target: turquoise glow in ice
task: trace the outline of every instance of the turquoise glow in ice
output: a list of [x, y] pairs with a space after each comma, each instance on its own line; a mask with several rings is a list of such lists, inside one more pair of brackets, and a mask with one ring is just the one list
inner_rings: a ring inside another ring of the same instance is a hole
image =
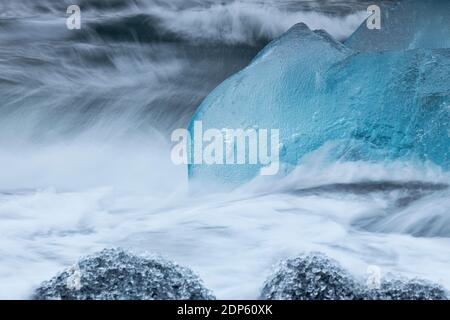
[[[202, 121], [204, 129], [213, 128], [254, 128], [279, 129], [282, 146], [280, 157], [282, 163], [295, 165], [307, 154], [327, 144], [331, 146], [329, 161], [344, 160], [390, 161], [397, 160], [431, 161], [447, 170], [450, 166], [450, 34], [439, 29], [436, 34], [429, 34], [435, 23], [445, 15], [450, 16], [450, 11], [441, 11], [441, 1], [426, 1], [430, 7], [422, 11], [424, 16], [415, 15], [417, 25], [401, 14], [413, 13], [417, 14], [423, 6], [416, 1], [406, 1], [411, 5], [406, 11], [396, 7], [384, 16], [382, 24], [388, 28], [386, 32], [377, 30], [364, 30], [365, 24], [351, 37], [346, 46], [334, 40], [323, 31], [312, 31], [302, 24], [296, 25], [281, 37], [270, 44], [259, 54], [249, 66], [224, 82], [210, 94], [200, 106], [192, 121]], [[248, 180], [258, 174], [259, 167], [255, 165], [216, 166], [212, 165], [189, 165], [190, 177], [210, 178], [225, 182], [236, 183]], [[396, 33], [400, 21], [409, 22], [408, 31], [400, 34]], [[450, 19], [446, 19], [444, 26], [448, 26]], [[381, 41], [377, 46], [372, 41]]]

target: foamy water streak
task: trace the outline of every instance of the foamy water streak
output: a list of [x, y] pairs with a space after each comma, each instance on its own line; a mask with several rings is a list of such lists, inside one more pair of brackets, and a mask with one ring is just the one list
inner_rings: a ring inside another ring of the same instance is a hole
[[[450, 180], [448, 175], [433, 167], [425, 168], [403, 163], [392, 166], [364, 163], [343, 163], [321, 168], [320, 186], [312, 177], [319, 172], [306, 163], [276, 186], [262, 182], [253, 182], [233, 193], [219, 194], [194, 194], [181, 190], [159, 197], [154, 193], [142, 194], [105, 187], [77, 192], [60, 192], [54, 189], [1, 195], [0, 199], [1, 235], [2, 240], [0, 274], [2, 281], [1, 298], [26, 298], [33, 287], [75, 261], [79, 256], [96, 251], [104, 247], [115, 246], [156, 252], [195, 269], [219, 298], [257, 298], [260, 288], [272, 265], [282, 258], [291, 257], [302, 251], [320, 250], [335, 258], [358, 277], [363, 278], [368, 265], [379, 265], [384, 274], [391, 273], [403, 276], [417, 276], [436, 281], [450, 288], [447, 253], [450, 240], [450, 233], [442, 234], [441, 221], [432, 219], [426, 227], [422, 217], [437, 207], [448, 208], [450, 204], [447, 184]], [[429, 234], [414, 237], [408, 228], [414, 225], [429, 229]], [[388, 212], [395, 221], [395, 229], [384, 221]], [[393, 170], [396, 166], [403, 169], [396, 177]], [[367, 220], [379, 223], [367, 228]], [[378, 172], [377, 181], [371, 181], [374, 172]], [[440, 234], [433, 234], [431, 230], [438, 230]], [[441, 211], [433, 214], [446, 214]]]
[[250, 44], [256, 42], [260, 39], [272, 39], [279, 36], [298, 22], [306, 23], [312, 29], [321, 29], [325, 30], [338, 39], [343, 39], [349, 36], [362, 22], [368, 15], [364, 12], [358, 12], [342, 17], [331, 16], [314, 12], [309, 12], [281, 9], [277, 8], [273, 3], [252, 3], [236, 1], [225, 5], [213, 5], [207, 8], [193, 8], [179, 11], [161, 7], [150, 8], [148, 12], [163, 19], [165, 28], [194, 41], [206, 40], [224, 43], [241, 43]]
[[76, 3], [80, 5], [87, 26], [104, 21], [117, 24], [117, 28], [129, 28], [122, 19], [142, 19], [132, 26], [140, 26], [150, 33], [156, 32], [161, 38], [170, 33], [180, 38], [192, 41], [208, 41], [233, 44], [240, 43], [251, 44], [269, 40], [280, 35], [296, 23], [302, 22], [307, 24], [313, 29], [323, 29], [338, 39], [343, 39], [349, 36], [361, 23], [367, 16], [365, 2], [348, 1], [341, 4], [324, 3], [320, 6], [310, 1], [299, 1], [295, 3], [288, 1], [172, 1], [168, 3], [157, 1], [114, 1], [108, 6], [98, 1], [67, 1], [38, 0], [34, 1], [3, 3], [0, 12], [0, 16], [6, 19], [25, 18], [50, 22], [63, 18], [65, 10], [70, 4]]

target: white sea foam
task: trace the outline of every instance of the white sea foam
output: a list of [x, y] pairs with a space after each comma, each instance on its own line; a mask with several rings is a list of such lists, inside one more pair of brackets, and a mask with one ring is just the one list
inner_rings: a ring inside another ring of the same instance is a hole
[[366, 12], [358, 12], [342, 17], [331, 16], [314, 12], [297, 11], [277, 8], [274, 3], [235, 1], [227, 4], [214, 5], [204, 8], [191, 8], [180, 11], [175, 9], [164, 7], [149, 7], [148, 12], [164, 20], [164, 24], [168, 29], [192, 39], [201, 39], [212, 40], [227, 43], [243, 43], [248, 44], [262, 38], [272, 39], [280, 35], [297, 23], [301, 22], [306, 23], [312, 30], [321, 29], [325, 30], [337, 39], [343, 39], [349, 36], [364, 20], [367, 16]]
[[[400, 227], [412, 224], [435, 205], [449, 207], [448, 192], [432, 190], [433, 198], [423, 198], [409, 206], [410, 215], [399, 210], [398, 227], [391, 230], [366, 230], [354, 223], [365, 218], [384, 214], [396, 208], [396, 201], [410, 194], [407, 182], [437, 178], [442, 183], [450, 181], [446, 175], [432, 168], [422, 169], [406, 164], [387, 165], [363, 163], [340, 163], [321, 170], [321, 179], [308, 181], [308, 175], [312, 176], [320, 170], [302, 165], [274, 189], [260, 181], [257, 190], [254, 182], [234, 192], [221, 194], [190, 193], [183, 189], [162, 192], [157, 182], [146, 193], [112, 184], [108, 186], [67, 192], [51, 189], [2, 194], [0, 198], [0, 229], [2, 262], [0, 266], [0, 298], [26, 298], [34, 286], [75, 262], [79, 256], [113, 246], [156, 252], [194, 268], [219, 298], [256, 298], [263, 282], [270, 271], [272, 265], [282, 258], [291, 257], [302, 251], [321, 251], [335, 258], [357, 276], [363, 277], [368, 265], [380, 266], [384, 275], [389, 272], [409, 276], [418, 276], [439, 282], [450, 288], [447, 250], [450, 243], [450, 237], [413, 237]], [[386, 177], [405, 186], [400, 189], [383, 189], [361, 192], [328, 188], [305, 192], [306, 187], [317, 187], [317, 180], [324, 186], [333, 184], [337, 181], [348, 184], [366, 181], [371, 177]], [[185, 179], [183, 173], [159, 178], [160, 184], [169, 179], [173, 186], [181, 186]], [[395, 174], [394, 168], [402, 169], [410, 175]], [[303, 183], [293, 185], [293, 181], [301, 181], [302, 175], [298, 172], [306, 172]]]

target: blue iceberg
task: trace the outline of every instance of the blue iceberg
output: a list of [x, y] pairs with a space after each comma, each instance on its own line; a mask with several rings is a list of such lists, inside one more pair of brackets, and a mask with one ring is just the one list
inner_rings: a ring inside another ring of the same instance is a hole
[[381, 8], [381, 29], [377, 30], [372, 30], [368, 29], [365, 23], [345, 42], [346, 45], [361, 52], [372, 51], [399, 50], [410, 49], [425, 49], [450, 48], [450, 1], [444, 0], [430, 0], [426, 1], [414, 0], [403, 0], [390, 7], [385, 6]]
[[[204, 130], [229, 128], [234, 129], [279, 129], [279, 160], [283, 165], [284, 172], [299, 163], [304, 156], [324, 146], [328, 146], [329, 161], [344, 160], [386, 161], [399, 160], [431, 162], [445, 169], [450, 168], [450, 50], [448, 33], [439, 29], [432, 37], [428, 34], [433, 30], [427, 27], [445, 15], [449, 15], [450, 11], [443, 11], [441, 1], [428, 1], [428, 9], [424, 11], [419, 1], [408, 1], [408, 10], [400, 10], [405, 3], [388, 12], [392, 23], [385, 21], [387, 31], [365, 29], [365, 22], [345, 44], [336, 41], [324, 31], [313, 31], [303, 24], [296, 25], [261, 51], [250, 65], [221, 84], [200, 105], [189, 126], [190, 133], [194, 136], [194, 124], [201, 122]], [[263, 166], [259, 164], [237, 165], [208, 165], [200, 163], [189, 163], [189, 177], [214, 180], [232, 184], [246, 181], [257, 175]], [[396, 26], [406, 20], [408, 31], [406, 35], [399, 35], [388, 29]], [[415, 13], [416, 25], [409, 18], [401, 15]], [[372, 45], [371, 34], [380, 41], [380, 45]], [[419, 17], [420, 11], [427, 15]], [[442, 25], [448, 25], [449, 18]]]

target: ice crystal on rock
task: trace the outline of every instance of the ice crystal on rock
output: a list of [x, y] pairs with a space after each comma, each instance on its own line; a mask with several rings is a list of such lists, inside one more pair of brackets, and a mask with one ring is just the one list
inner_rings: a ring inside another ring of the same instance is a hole
[[357, 280], [340, 266], [337, 262], [320, 253], [302, 254], [296, 258], [282, 261], [274, 272], [265, 283], [260, 298], [266, 300], [443, 300], [448, 299], [447, 293], [442, 286], [420, 279], [386, 279], [382, 281], [379, 289], [370, 289]]
[[444, 288], [439, 285], [420, 279], [394, 279], [390, 280], [383, 280], [379, 289], [368, 290], [365, 292], [364, 299], [369, 300], [444, 300], [448, 299]]
[[339, 264], [335, 261], [330, 259], [324, 255], [319, 253], [314, 254], [302, 255], [296, 258], [283, 261], [278, 268], [272, 277], [266, 282], [262, 291], [261, 298], [269, 300], [350, 300], [359, 298], [360, 287], [347, 272], [341, 268]]
[[[40, 300], [52, 299], [75, 300], [198, 300], [205, 300], [214, 299], [213, 295], [203, 286], [202, 282], [191, 270], [161, 258], [135, 255], [120, 249], [105, 249], [98, 253], [80, 260], [75, 268], [71, 267], [50, 280], [43, 283], [35, 292], [33, 298]], [[79, 278], [79, 286], [68, 285], [73, 282], [73, 270], [78, 270]]]

